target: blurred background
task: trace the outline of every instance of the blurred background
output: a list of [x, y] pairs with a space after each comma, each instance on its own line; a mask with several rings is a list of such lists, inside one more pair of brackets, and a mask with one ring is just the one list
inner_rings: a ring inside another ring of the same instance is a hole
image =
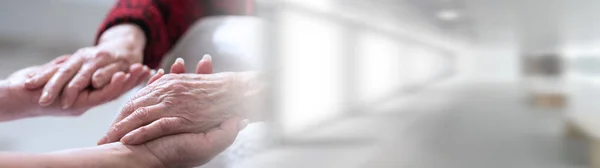
[[[600, 117], [596, 101], [600, 94], [597, 77], [600, 73], [600, 19], [600, 0], [255, 0], [256, 15], [252, 19], [210, 18], [200, 22], [198, 28], [186, 37], [205, 33], [198, 41], [188, 37], [171, 54], [172, 58], [188, 54], [216, 53], [215, 62], [223, 55], [242, 55], [257, 59], [249, 67], [259, 67], [268, 74], [272, 89], [268, 97], [269, 115], [266, 126], [250, 130], [267, 133], [266, 138], [238, 143], [232, 147], [236, 159], [229, 167], [408, 167], [424, 168], [455, 167], [545, 167], [549, 168], [600, 167]], [[92, 44], [98, 26], [115, 0], [4, 0], [0, 6], [0, 76], [4, 77], [23, 67], [46, 62], [58, 56]], [[78, 118], [35, 118], [0, 124], [0, 151], [45, 152], [78, 147], [92, 146], [102, 136], [131, 92], [117, 100], [96, 108]], [[245, 137], [258, 136], [253, 132], [246, 132]], [[225, 62], [221, 71], [227, 71]], [[207, 46], [191, 49], [198, 45]]]

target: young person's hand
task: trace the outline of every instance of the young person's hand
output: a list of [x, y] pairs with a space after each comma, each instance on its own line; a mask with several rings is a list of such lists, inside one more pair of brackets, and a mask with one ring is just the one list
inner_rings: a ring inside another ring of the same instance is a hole
[[5, 90], [2, 95], [3, 107], [0, 111], [0, 120], [11, 120], [30, 117], [41, 116], [77, 116], [82, 114], [89, 109], [115, 99], [119, 96], [147, 79], [149, 75], [149, 69], [141, 64], [137, 64], [133, 65], [128, 68], [128, 74], [121, 72], [116, 73], [112, 76], [107, 85], [101, 89], [90, 89], [84, 90], [78, 93], [79, 95], [75, 100], [72, 108], [67, 109], [63, 109], [59, 103], [54, 103], [48, 106], [43, 107], [38, 105], [38, 101], [42, 94], [42, 89], [32, 90], [24, 88], [25, 81], [37, 72], [44, 71], [56, 66], [62, 66], [66, 60], [70, 59], [70, 56], [62, 56], [42, 66], [34, 66], [23, 69], [12, 74], [3, 82], [1, 88]]
[[141, 29], [134, 25], [121, 25], [115, 26], [103, 33], [97, 46], [87, 47], [80, 49], [74, 53], [63, 63], [59, 67], [58, 65], [46, 67], [43, 71], [37, 72], [28, 79], [26, 83], [26, 88], [33, 90], [43, 88], [42, 95], [38, 101], [41, 106], [48, 106], [57, 101], [59, 96], [62, 97], [60, 101], [62, 108], [67, 109], [74, 105], [78, 96], [81, 96], [80, 93], [91, 88], [96, 89], [100, 89], [106, 86], [114, 75], [120, 72], [128, 73], [132, 65], [142, 62], [143, 56], [143, 50], [145, 43], [145, 38]]

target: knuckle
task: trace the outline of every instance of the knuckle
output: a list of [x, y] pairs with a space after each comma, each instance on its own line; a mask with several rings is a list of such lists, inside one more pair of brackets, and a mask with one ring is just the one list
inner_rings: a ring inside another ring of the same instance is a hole
[[149, 130], [150, 131], [148, 127], [144, 126], [145, 127], [140, 127], [139, 129], [139, 133], [143, 135], [148, 134]]
[[97, 70], [98, 69], [101, 67], [100, 61], [96, 60], [94, 60], [92, 61], [86, 62], [83, 67], [82, 69], [83, 69], [88, 72]]
[[158, 128], [161, 132], [169, 132], [175, 129], [173, 129], [173, 128], [178, 125], [176, 120], [172, 120], [164, 119], [159, 121]]
[[124, 58], [120, 58], [122, 57], [118, 58], [114, 58], [116, 59], [115, 62], [115, 63], [121, 66], [122, 67], [126, 67], [128, 68], [130, 64], [128, 60]]
[[99, 51], [93, 54], [92, 55], [93, 58], [96, 59], [106, 59], [108, 55], [107, 53], [102, 51]]
[[184, 125], [192, 125], [194, 122], [191, 120], [185, 117], [177, 117], [177, 120], [179, 124]]
[[139, 108], [134, 112], [133, 117], [137, 118], [138, 119], [144, 119], [148, 118], [149, 114], [148, 115], [148, 111], [146, 107], [143, 107]]
[[111, 133], [114, 134], [119, 132], [123, 126], [123, 122], [119, 122], [110, 127], [108, 132], [110, 136]]
[[126, 111], [130, 111], [134, 110], [135, 106], [135, 103], [134, 105], [133, 100], [129, 100], [131, 101], [128, 101], [125, 105], [123, 109]]
[[74, 72], [74, 69], [72, 68], [61, 68], [60, 70], [59, 68], [59, 73], [64, 74], [69, 74]]
[[102, 70], [100, 70], [95, 73], [94, 74], [94, 78], [104, 78], [106, 75], [106, 71]]
[[176, 77], [176, 75], [172, 74], [166, 74], [161, 78], [164, 80], [170, 80], [168, 81], [175, 79]]
[[166, 111], [169, 111], [175, 107], [175, 103], [173, 101], [161, 99], [160, 101], [162, 105]]
[[78, 74], [78, 78], [81, 80], [87, 80], [85, 79], [89, 80], [89, 77], [90, 79], [93, 72], [89, 71], [86, 72], [80, 73]]
[[106, 71], [100, 70], [101, 71], [97, 71], [94, 75], [93, 78], [96, 80], [101, 80], [99, 81], [97, 82], [101, 82], [105, 80], [106, 80], [106, 79], [108, 76]]
[[65, 90], [66, 91], [74, 91], [81, 90], [82, 88], [81, 83], [80, 85], [78, 81], [77, 83], [70, 85], [67, 86]]
[[170, 85], [170, 89], [175, 92], [180, 93], [178, 92], [183, 92], [187, 90], [185, 84], [178, 81], [175, 81], [174, 84]]

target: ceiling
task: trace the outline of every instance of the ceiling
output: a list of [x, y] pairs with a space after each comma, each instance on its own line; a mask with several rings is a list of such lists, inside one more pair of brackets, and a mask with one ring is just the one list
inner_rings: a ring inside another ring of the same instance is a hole
[[[581, 52], [592, 50], [600, 52], [595, 46], [600, 46], [600, 8], [600, 0], [405, 0], [413, 5], [431, 22], [435, 24], [448, 33], [470, 38], [476, 44], [503, 46], [509, 46], [517, 48], [522, 52], [552, 52], [565, 50], [575, 50]], [[437, 15], [443, 10], [454, 10], [461, 16], [454, 20], [444, 20]]]
[[446, 33], [450, 34], [450, 35], [462, 38], [466, 38], [468, 39], [474, 36], [472, 28], [472, 19], [468, 13], [466, 6], [465, 0], [405, 0], [418, 10], [425, 19], [432, 24], [437, 26]]

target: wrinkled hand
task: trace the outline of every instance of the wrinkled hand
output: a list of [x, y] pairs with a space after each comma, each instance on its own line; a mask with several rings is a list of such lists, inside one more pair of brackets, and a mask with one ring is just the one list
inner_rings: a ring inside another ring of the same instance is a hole
[[[41, 72], [34, 73], [25, 84], [26, 88], [33, 90], [43, 87], [42, 95], [39, 100], [39, 104], [43, 106], [48, 106], [54, 103], [57, 98], [61, 96], [62, 108], [66, 109], [74, 105], [76, 101], [83, 91], [92, 87], [98, 89], [102, 88], [110, 81], [113, 76], [119, 72], [129, 72], [131, 64], [141, 63], [141, 54], [136, 54], [133, 52], [127, 52], [114, 49], [105, 49], [98, 47], [87, 47], [75, 52], [70, 58], [60, 65], [48, 66]], [[147, 71], [146, 66], [143, 71]]]
[[[115, 142], [120, 140], [126, 144], [140, 144], [147, 141], [164, 136], [182, 133], [196, 133], [205, 132], [216, 127], [222, 122], [227, 119], [236, 116], [231, 110], [240, 102], [239, 86], [235, 85], [236, 73], [202, 74], [168, 74], [164, 75], [160, 73], [150, 79], [150, 84], [141, 90], [127, 103], [118, 116], [106, 135], [97, 144], [101, 144]], [[197, 73], [207, 73], [202, 71], [204, 62], [211, 62], [204, 57], [199, 63], [197, 69]], [[178, 66], [184, 67], [183, 63], [176, 62], [171, 69]]]
[[247, 123], [241, 122], [239, 118], [231, 118], [224, 122], [217, 128], [206, 133], [190, 133], [173, 135], [160, 138], [143, 144], [147, 149], [151, 153], [162, 163], [161, 167], [171, 168], [188, 167], [193, 167], [202, 165], [210, 161], [217, 155], [229, 147], [235, 140], [239, 131], [243, 129], [247, 126]]
[[37, 74], [41, 71], [47, 72], [54, 68], [63, 66], [70, 58], [69, 56], [63, 56], [41, 66], [35, 66], [23, 69], [12, 74], [7, 80], [10, 94], [14, 103], [9, 103], [15, 107], [7, 107], [19, 118], [47, 115], [58, 116], [75, 116], [80, 115], [87, 110], [93, 107], [104, 103], [114, 99], [144, 81], [149, 75], [149, 69], [141, 64], [137, 64], [133, 65], [128, 68], [129, 73], [118, 72], [110, 76], [109, 83], [101, 89], [95, 90], [84, 90], [79, 92], [79, 96], [75, 99], [72, 108], [66, 110], [61, 108], [57, 102], [45, 107], [38, 106], [38, 101], [42, 93], [42, 89], [32, 90], [24, 88], [26, 80]]

